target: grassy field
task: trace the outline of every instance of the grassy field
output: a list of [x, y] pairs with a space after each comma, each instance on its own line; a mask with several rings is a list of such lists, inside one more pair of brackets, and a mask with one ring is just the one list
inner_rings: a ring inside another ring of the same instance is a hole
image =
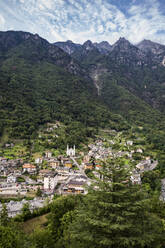
[[27, 234], [28, 234], [32, 233], [35, 229], [40, 228], [44, 228], [44, 224], [46, 224], [47, 220], [47, 218], [48, 214], [43, 215], [38, 217], [36, 217], [27, 221], [23, 223], [23, 231]]

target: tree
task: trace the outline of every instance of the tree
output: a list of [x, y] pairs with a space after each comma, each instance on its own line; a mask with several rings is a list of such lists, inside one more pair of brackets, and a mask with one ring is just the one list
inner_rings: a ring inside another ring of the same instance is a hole
[[160, 218], [150, 211], [150, 200], [148, 194], [143, 191], [139, 185], [133, 185], [130, 181], [130, 171], [123, 166], [123, 162], [118, 159], [116, 161], [112, 160], [106, 164], [101, 172], [102, 180], [98, 180], [96, 184], [90, 189], [88, 194], [84, 199], [82, 206], [77, 211], [76, 217], [74, 219], [72, 224], [69, 229], [71, 240], [68, 241], [71, 245], [65, 247], [94, 248], [123, 248], [160, 247], [163, 235], [163, 224]]
[[36, 194], [37, 197], [41, 197], [42, 196], [42, 192], [40, 188], [38, 186]]
[[11, 219], [9, 219], [8, 214], [7, 208], [5, 204], [3, 204], [1, 213], [0, 214], [0, 248], [19, 248], [23, 247], [24, 239], [23, 233], [21, 231], [18, 225]]
[[3, 204], [2, 207], [2, 209], [0, 213], [0, 225], [3, 226], [7, 226], [9, 222], [9, 220], [7, 208], [5, 204]]
[[23, 246], [24, 240], [24, 239], [23, 235], [20, 230], [19, 231], [15, 225], [12, 227], [0, 226], [0, 248], [21, 248], [25, 246]]
[[43, 230], [45, 229], [36, 229], [30, 237], [30, 242], [32, 246], [30, 247], [39, 248], [51, 248], [55, 247], [54, 244], [54, 242], [51, 234], [47, 229]]
[[28, 220], [31, 216], [31, 213], [29, 208], [29, 204], [27, 203], [26, 202], [23, 206], [22, 210], [21, 211], [21, 215], [24, 221]]
[[63, 196], [56, 198], [53, 202], [51, 206], [51, 212], [48, 218], [49, 223], [48, 227], [52, 235], [57, 247], [59, 247], [59, 243], [63, 243], [63, 236], [66, 229], [68, 229], [68, 227], [71, 222], [68, 221], [72, 218], [66, 218], [66, 216], [71, 216], [71, 214], [74, 210], [79, 204], [81, 200], [82, 196], [78, 195], [78, 196], [67, 195], [69, 196]]

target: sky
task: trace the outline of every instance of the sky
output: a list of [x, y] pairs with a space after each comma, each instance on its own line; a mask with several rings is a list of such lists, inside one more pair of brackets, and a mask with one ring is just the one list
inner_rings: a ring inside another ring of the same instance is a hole
[[124, 37], [134, 44], [138, 43], [144, 39], [148, 39], [165, 45], [165, 0], [0, 0], [0, 31], [15, 30], [20, 30], [38, 34], [50, 42], [71, 40], [74, 42], [81, 44], [87, 40], [95, 42], [107, 41], [111, 44], [115, 43], [120, 37]]

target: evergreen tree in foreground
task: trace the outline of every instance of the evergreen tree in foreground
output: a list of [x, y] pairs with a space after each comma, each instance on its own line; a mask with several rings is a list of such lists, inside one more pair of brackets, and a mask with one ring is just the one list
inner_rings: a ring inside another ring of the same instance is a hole
[[76, 216], [69, 229], [70, 235], [68, 235], [70, 240], [66, 240], [65, 247], [80, 248], [132, 248], [134, 247], [139, 248], [143, 247], [148, 248], [155, 247], [162, 247], [163, 237], [164, 234], [162, 221], [155, 214], [150, 211], [150, 200], [147, 194], [143, 191], [141, 186], [137, 185], [133, 185], [130, 181], [130, 172], [124, 167], [120, 161], [111, 160], [108, 164], [106, 164], [101, 172], [102, 180], [98, 180], [98, 183], [90, 189], [89, 194], [85, 197], [81, 208], [77, 210]]

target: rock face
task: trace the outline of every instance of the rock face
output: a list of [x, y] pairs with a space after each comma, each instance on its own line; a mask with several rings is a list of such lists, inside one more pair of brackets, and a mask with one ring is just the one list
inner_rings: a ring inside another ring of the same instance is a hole
[[56, 42], [53, 44], [59, 47], [63, 50], [70, 55], [75, 52], [75, 51], [81, 47], [81, 46], [80, 44], [76, 44], [69, 40], [65, 42]]
[[94, 46], [98, 49], [100, 53], [105, 54], [107, 54], [111, 51], [112, 47], [107, 41], [103, 41], [99, 43], [94, 43]]
[[[20, 56], [23, 58], [27, 59], [33, 63], [41, 61], [45, 61], [61, 66], [66, 70], [76, 75], [80, 75], [84, 74], [84, 72], [80, 66], [80, 65], [76, 63], [72, 57], [71, 58], [68, 51], [67, 54], [64, 50], [53, 44], [51, 44], [46, 40], [42, 38], [37, 34], [32, 34], [27, 32], [17, 31], [8, 31], [6, 32], [0, 32], [0, 55], [2, 56], [6, 56], [11, 53], [9, 52], [15, 53], [15, 56]], [[70, 41], [69, 40], [69, 44], [73, 44], [74, 47], [74, 44]], [[19, 54], [18, 52], [19, 49]]]
[[164, 52], [165, 50], [165, 46], [151, 41], [149, 40], [144, 40], [138, 44], [137, 47], [142, 50], [146, 52], [150, 52], [154, 54], [160, 54]]
[[138, 44], [137, 47], [141, 50], [145, 52], [145, 54], [153, 58], [151, 59], [157, 63], [161, 63], [164, 65], [162, 62], [163, 62], [163, 60], [165, 56], [165, 46], [151, 41], [149, 40], [144, 40]]
[[[104, 95], [107, 94], [109, 87], [112, 87], [111, 80], [115, 81], [119, 85], [123, 87], [127, 90], [145, 101], [153, 107], [163, 111], [165, 102], [164, 68], [165, 66], [165, 46], [148, 40], [144, 40], [137, 45], [132, 45], [129, 41], [122, 37], [112, 45], [105, 41], [98, 43], [93, 43], [89, 40], [82, 45], [76, 44], [72, 42], [64, 42], [62, 47], [60, 43], [60, 47], [65, 51], [70, 49], [68, 53], [84, 67], [85, 66], [86, 73], [92, 80], [97, 90], [98, 95], [104, 98]], [[104, 84], [105, 78], [109, 83]], [[114, 86], [116, 87], [114, 91], [115, 92], [118, 86]], [[156, 88], [156, 91], [152, 90]], [[113, 92], [111, 88], [111, 92]], [[118, 89], [119, 93], [120, 89]]]

